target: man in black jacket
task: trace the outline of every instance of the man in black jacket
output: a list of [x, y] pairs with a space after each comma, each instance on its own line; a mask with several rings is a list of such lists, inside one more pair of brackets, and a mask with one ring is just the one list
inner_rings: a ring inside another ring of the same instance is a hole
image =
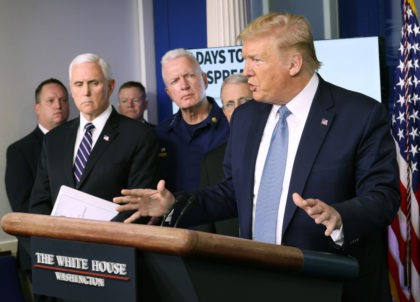
[[[50, 78], [40, 83], [35, 91], [35, 100], [34, 111], [36, 115], [38, 123], [37, 127], [29, 134], [9, 146], [6, 155], [6, 167], [5, 182], [7, 195], [13, 212], [28, 212], [29, 208], [29, 199], [36, 174], [38, 161], [41, 151], [44, 136], [47, 132], [61, 124], [67, 120], [69, 113], [68, 91], [62, 82], [54, 78]], [[23, 247], [22, 239], [19, 239], [17, 255], [19, 268], [23, 275], [24, 281], [30, 277], [31, 265], [31, 260], [29, 254]]]

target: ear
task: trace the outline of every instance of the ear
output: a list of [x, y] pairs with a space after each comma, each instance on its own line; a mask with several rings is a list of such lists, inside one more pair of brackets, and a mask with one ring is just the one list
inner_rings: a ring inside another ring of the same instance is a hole
[[165, 87], [165, 91], [167, 95], [168, 95], [172, 102], [176, 104], [172, 97], [172, 93], [170, 89], [167, 87]]
[[291, 56], [290, 60], [289, 73], [291, 77], [295, 76], [301, 71], [303, 63], [303, 58], [301, 54], [296, 52]]
[[110, 97], [115, 87], [115, 81], [114, 79], [110, 79], [108, 83], [108, 91]]
[[203, 71], [202, 75], [205, 86], [205, 89], [207, 89], [208, 85], [208, 78], [206, 73], [204, 72]]
[[34, 111], [37, 116], [39, 114], [39, 110], [40, 106], [39, 103], [35, 103], [34, 106]]

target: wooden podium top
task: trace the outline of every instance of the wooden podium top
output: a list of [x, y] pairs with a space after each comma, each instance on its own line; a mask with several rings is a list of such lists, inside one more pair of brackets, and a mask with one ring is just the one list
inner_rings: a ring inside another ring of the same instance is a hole
[[[106, 244], [122, 246], [133, 247], [143, 251], [169, 254], [181, 256], [194, 256], [220, 259], [243, 262], [248, 264], [289, 271], [304, 271], [305, 253], [297, 248], [279, 245], [270, 244], [244, 239], [190, 230], [148, 225], [128, 224], [117, 222], [109, 222], [33, 214], [19, 213], [15, 212], [4, 215], [1, 220], [1, 226], [5, 232], [17, 236], [32, 237], [32, 236]], [[311, 259], [322, 260], [321, 262], [331, 262], [331, 266], [337, 272], [336, 258], [339, 257], [339, 263], [343, 263], [342, 259], [353, 273], [355, 265], [357, 275], [357, 262], [346, 257], [323, 253], [310, 252]], [[348, 268], [344, 274], [348, 276]], [[312, 257], [315, 253], [316, 257]]]

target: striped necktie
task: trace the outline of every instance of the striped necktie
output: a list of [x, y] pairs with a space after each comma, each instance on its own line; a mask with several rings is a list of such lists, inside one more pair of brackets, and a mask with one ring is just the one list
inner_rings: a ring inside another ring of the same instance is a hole
[[78, 184], [79, 183], [86, 165], [88, 159], [92, 148], [92, 130], [96, 127], [91, 123], [87, 123], [84, 128], [85, 130], [83, 138], [80, 144], [77, 152], [75, 161], [74, 166], [74, 176], [76, 184]]

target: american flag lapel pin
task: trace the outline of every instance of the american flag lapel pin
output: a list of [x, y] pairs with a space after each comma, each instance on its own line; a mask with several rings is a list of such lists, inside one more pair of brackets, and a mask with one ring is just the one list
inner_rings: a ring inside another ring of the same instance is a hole
[[108, 135], [104, 135], [103, 138], [105, 141], [109, 141], [110, 137]]
[[321, 124], [324, 126], [328, 126], [328, 120], [324, 118], [321, 120]]

